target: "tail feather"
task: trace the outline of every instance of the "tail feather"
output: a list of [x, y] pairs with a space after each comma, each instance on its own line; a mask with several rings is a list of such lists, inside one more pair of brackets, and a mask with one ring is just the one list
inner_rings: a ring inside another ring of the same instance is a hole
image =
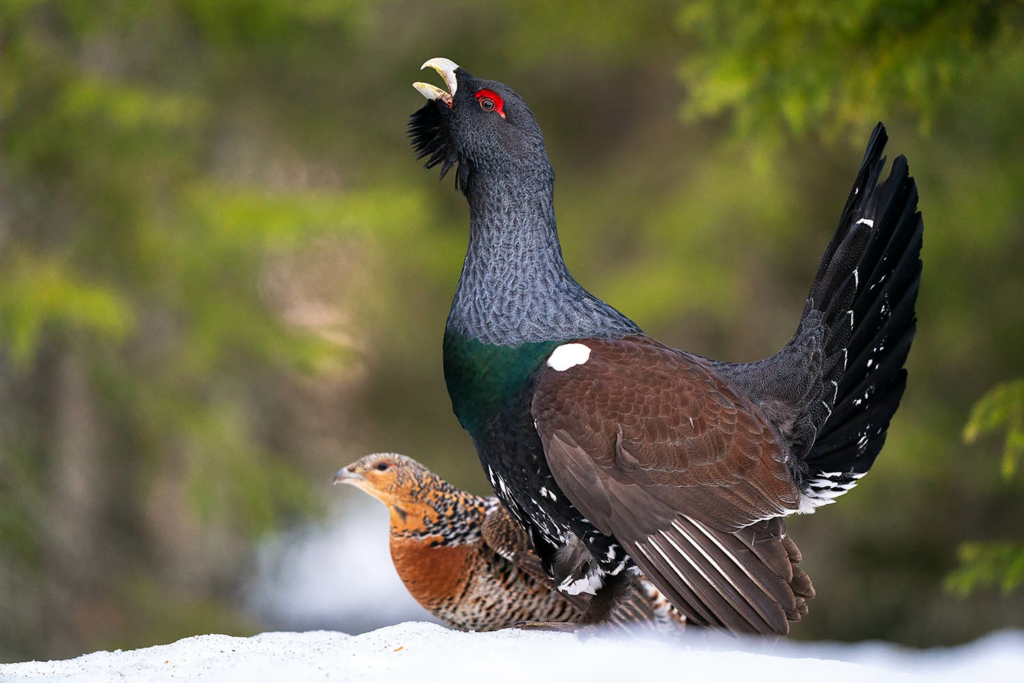
[[888, 140], [884, 125], [878, 124], [873, 131], [869, 140], [863, 161], [856, 177], [853, 189], [848, 197], [841, 216], [839, 226], [826, 249], [812, 288], [812, 298], [818, 288], [825, 279], [825, 274], [836, 252], [846, 237], [850, 229], [856, 227], [853, 218], [857, 208], [867, 196], [869, 190], [875, 186], [884, 164], [882, 153]]
[[851, 192], [815, 276], [797, 332], [787, 346], [769, 359], [747, 364], [715, 363], [718, 371], [759, 404], [787, 444], [803, 495], [801, 510], [807, 512], [847, 491], [867, 472], [884, 444], [888, 425], [899, 404], [907, 381], [904, 366], [916, 328], [914, 307], [920, 283], [923, 224], [917, 208], [918, 193], [903, 155], [893, 161], [888, 178], [880, 184], [887, 134], [880, 123], [871, 136]]
[[855, 294], [847, 309], [849, 325], [830, 325], [823, 341], [825, 349], [843, 346], [844, 358], [837, 384], [822, 401], [831, 404], [822, 422], [815, 424], [816, 436], [802, 460], [806, 473], [804, 487], [807, 508], [831, 502], [850, 488], [868, 471], [884, 444], [888, 427], [906, 387], [905, 363], [916, 329], [915, 304], [920, 282], [923, 224], [917, 208], [918, 193], [904, 156], [895, 158], [888, 178], [880, 185], [875, 184], [885, 159], [880, 154], [887, 138], [880, 123], [871, 137], [862, 167], [837, 231], [819, 269], [819, 277], [812, 287], [810, 308], [835, 308], [834, 283], [846, 273], [855, 280]]

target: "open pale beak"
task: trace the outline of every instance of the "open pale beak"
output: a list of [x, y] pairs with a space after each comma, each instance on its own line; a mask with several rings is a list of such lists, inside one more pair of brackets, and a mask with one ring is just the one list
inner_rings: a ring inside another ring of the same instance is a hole
[[333, 479], [333, 484], [337, 484], [341, 483], [357, 485], [362, 482], [366, 481], [365, 477], [352, 471], [346, 467], [339, 470], [335, 475]]
[[452, 108], [453, 98], [457, 89], [457, 82], [455, 72], [459, 66], [447, 58], [434, 58], [427, 61], [421, 66], [421, 70], [429, 67], [435, 69], [442, 77], [449, 91], [444, 90], [431, 84], [420, 82], [413, 83], [413, 87], [429, 100], [440, 100]]

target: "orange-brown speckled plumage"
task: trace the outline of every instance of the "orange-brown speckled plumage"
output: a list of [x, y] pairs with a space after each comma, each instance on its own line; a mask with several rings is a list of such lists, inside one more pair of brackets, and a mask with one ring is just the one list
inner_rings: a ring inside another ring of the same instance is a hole
[[[486, 631], [510, 627], [520, 622], [576, 622], [586, 604], [586, 596], [567, 596], [558, 591], [544, 573], [526, 535], [493, 498], [481, 498], [455, 488], [410, 458], [395, 454], [372, 454], [339, 471], [334, 481], [353, 484], [383, 502], [390, 511], [390, 550], [395, 567], [406, 588], [422, 606], [447, 624], [462, 630]], [[613, 621], [620, 624], [641, 621], [680, 626], [679, 616], [645, 580], [633, 600], [627, 602]]]

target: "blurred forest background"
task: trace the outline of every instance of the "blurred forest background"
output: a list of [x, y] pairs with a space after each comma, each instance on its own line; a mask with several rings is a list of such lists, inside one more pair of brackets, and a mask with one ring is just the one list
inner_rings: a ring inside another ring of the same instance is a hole
[[919, 646], [959, 643], [1000, 627], [1024, 626], [1024, 556], [1024, 475], [1015, 466], [1024, 442], [1024, 345], [1024, 3], [1012, 0], [683, 1], [457, 2], [326, 0], [0, 0], [0, 661], [73, 656], [92, 649], [144, 646], [207, 631], [242, 635], [280, 626], [247, 613], [242, 590], [262, 538], [322, 517], [338, 493], [328, 486], [333, 471], [367, 452], [392, 449], [417, 457], [457, 485], [488, 493], [470, 442], [450, 412], [440, 364], [441, 334], [468, 238], [465, 199], [416, 163], [404, 134], [407, 116], [423, 103], [411, 85], [423, 60], [441, 55], [519, 90], [541, 123], [556, 172], [559, 225], [566, 258], [577, 279], [664, 341], [711, 357], [741, 361], [767, 356], [788, 340], [876, 120], [889, 125], [891, 156], [905, 152], [919, 185], [926, 229], [919, 329], [906, 396], [872, 475], [838, 504], [790, 522], [819, 595], [795, 639], [883, 639]]

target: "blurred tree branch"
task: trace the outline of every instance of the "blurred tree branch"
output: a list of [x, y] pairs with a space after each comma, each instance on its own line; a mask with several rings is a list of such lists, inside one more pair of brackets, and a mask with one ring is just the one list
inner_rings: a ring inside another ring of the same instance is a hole
[[[1008, 483], [1014, 478], [1019, 460], [1024, 456], [1024, 379], [999, 383], [978, 400], [964, 429], [963, 436], [965, 442], [972, 443], [981, 435], [1005, 428], [1006, 434], [1002, 457], [1002, 476]], [[946, 588], [964, 597], [984, 587], [998, 586], [1006, 594], [1024, 583], [1024, 542], [963, 542], [958, 551], [959, 567], [947, 579]]]
[[[261, 148], [267, 125], [241, 132], [261, 91], [288, 80], [270, 71], [302, 63], [315, 72], [319, 60], [301, 52], [352, 34], [366, 15], [365, 5], [344, 0], [288, 4], [269, 0], [116, 2], [87, 3], [33, 0], [0, 4], [0, 398], [0, 584], [18, 588], [0, 597], [0, 660], [10, 651], [51, 655], [80, 653], [83, 633], [96, 648], [116, 633], [134, 632], [145, 645], [152, 622], [131, 627], [139, 596], [125, 587], [141, 583], [177, 588], [221, 609], [225, 622], [240, 622], [217, 582], [234, 581], [250, 540], [317, 507], [301, 465], [301, 443], [290, 428], [305, 406], [281, 396], [311, 378], [334, 377], [353, 357], [343, 340], [293, 324], [267, 300], [267, 265], [326, 237], [344, 238], [405, 223], [418, 211], [416, 194], [404, 192], [384, 211], [371, 211], [382, 190], [310, 186], [261, 172], [284, 157], [305, 172], [308, 166], [289, 139], [277, 142], [287, 153]], [[173, 612], [179, 603], [172, 589], [147, 592], [148, 610]], [[324, 41], [302, 42], [307, 35], [323, 35]], [[175, 636], [195, 632], [183, 624]], [[233, 165], [222, 160], [249, 155]]]
[[999, 383], [979, 399], [974, 406], [970, 417], [964, 429], [963, 438], [966, 443], [974, 443], [980, 435], [993, 432], [1001, 428], [1005, 428], [1006, 436], [1002, 458], [1002, 471], [1004, 478], [1008, 481], [1014, 477], [1018, 462], [1024, 455], [1024, 379]]
[[959, 86], [985, 71], [1008, 50], [1018, 47], [1024, 27], [1024, 3], [1018, 0], [860, 0], [821, 2], [814, 0], [744, 0], [737, 2], [698, 1], [686, 3], [677, 16], [682, 32], [695, 38], [700, 48], [688, 56], [679, 73], [690, 94], [683, 111], [689, 119], [730, 113], [739, 135], [767, 129], [801, 135], [813, 131], [835, 138], [851, 127], [859, 133], [879, 119], [900, 111], [915, 118], [922, 132], [929, 130], [940, 105], [956, 93]]

